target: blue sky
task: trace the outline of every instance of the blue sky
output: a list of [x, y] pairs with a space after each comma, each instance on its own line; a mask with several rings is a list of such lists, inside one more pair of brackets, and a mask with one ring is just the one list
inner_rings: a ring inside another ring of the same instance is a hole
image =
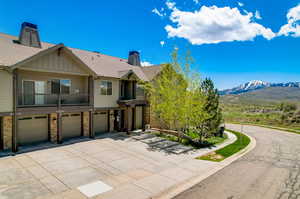
[[[197, 62], [192, 67], [201, 73], [203, 77], [207, 76], [212, 78], [219, 89], [229, 88], [251, 80], [261, 80], [275, 82], [300, 81], [300, 29], [297, 25], [300, 18], [300, 0], [242, 0], [236, 1], [230, 0], [172, 0], [166, 5], [167, 0], [136, 0], [92, 1], [72, 0], [60, 1], [56, 0], [46, 1], [35, 0], [31, 1], [6, 0], [1, 2], [0, 9], [0, 32], [16, 35], [19, 34], [20, 25], [24, 20], [39, 25], [41, 40], [53, 43], [63, 43], [68, 46], [95, 51], [115, 56], [126, 58], [129, 50], [137, 50], [141, 52], [142, 61], [157, 64], [169, 61], [169, 56], [174, 47], [178, 47], [182, 53], [188, 48]], [[286, 15], [290, 17], [289, 22]]]

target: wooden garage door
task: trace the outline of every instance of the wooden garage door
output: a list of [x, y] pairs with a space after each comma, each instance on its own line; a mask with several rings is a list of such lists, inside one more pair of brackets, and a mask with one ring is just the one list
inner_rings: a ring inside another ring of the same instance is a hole
[[137, 106], [136, 109], [136, 129], [142, 129], [142, 123], [143, 119], [142, 118], [143, 116], [142, 111], [142, 107], [141, 106]]
[[32, 143], [44, 142], [48, 141], [48, 118], [45, 114], [41, 116], [34, 116], [22, 117], [18, 119], [18, 127], [17, 132], [18, 144], [21, 145], [34, 144]]
[[108, 116], [107, 112], [98, 112], [94, 114], [94, 130], [96, 134], [106, 132], [108, 132]]
[[80, 113], [76, 114], [67, 114], [63, 115], [62, 120], [62, 138], [65, 139], [73, 138], [81, 136], [81, 117]]

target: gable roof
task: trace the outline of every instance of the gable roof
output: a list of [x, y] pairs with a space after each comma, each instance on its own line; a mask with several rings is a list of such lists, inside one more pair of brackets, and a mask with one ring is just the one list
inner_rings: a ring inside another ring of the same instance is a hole
[[154, 65], [152, 66], [142, 67], [142, 70], [145, 75], [146, 75], [148, 80], [150, 81], [154, 79], [160, 72], [162, 69], [164, 65]]
[[140, 79], [144, 81], [149, 81], [148, 77], [153, 78], [153, 70], [159, 70], [160, 67], [154, 69], [147, 67], [134, 66], [127, 63], [127, 60], [98, 53], [74, 48], [67, 47], [62, 44], [56, 45], [44, 42], [41, 42], [41, 48], [37, 48], [21, 45], [13, 41], [18, 40], [18, 37], [0, 33], [0, 66], [4, 66], [12, 68], [25, 61], [28, 59], [33, 58], [40, 53], [45, 53], [42, 51], [46, 51], [53, 48], [57, 48], [58, 46], [63, 47], [67, 49], [92, 71], [98, 76], [103, 77], [121, 78], [120, 71], [133, 71], [136, 76]]

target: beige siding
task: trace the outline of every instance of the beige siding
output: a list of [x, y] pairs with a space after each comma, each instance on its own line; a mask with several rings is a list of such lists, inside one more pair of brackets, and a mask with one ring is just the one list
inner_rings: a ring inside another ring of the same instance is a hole
[[9, 73], [5, 71], [1, 71], [0, 69], [0, 107], [0, 112], [11, 112], [13, 109], [13, 85], [12, 74]]
[[66, 54], [62, 51], [60, 55], [58, 55], [58, 51], [55, 51], [55, 52], [45, 55], [30, 62], [26, 64], [21, 68], [26, 69], [28, 69], [41, 71], [45, 72], [66, 73], [76, 74], [81, 75], [88, 75], [88, 71], [80, 64], [74, 61], [72, 57]]
[[[119, 100], [119, 80], [115, 79], [102, 78], [102, 79], [95, 80], [94, 91], [94, 103], [95, 107], [99, 108], [102, 107], [118, 107], [117, 101]], [[107, 80], [112, 82], [112, 95], [101, 95], [100, 90], [100, 81], [103, 80]]]
[[19, 92], [22, 93], [22, 84], [23, 80], [45, 81], [46, 83], [47, 88], [46, 89], [47, 93], [51, 93], [51, 87], [50, 80], [55, 79], [66, 79], [71, 80], [71, 94], [75, 93], [79, 90], [79, 93], [88, 93], [88, 77], [71, 75], [62, 74], [50, 73], [40, 72], [36, 72], [20, 70], [19, 72], [18, 83]]

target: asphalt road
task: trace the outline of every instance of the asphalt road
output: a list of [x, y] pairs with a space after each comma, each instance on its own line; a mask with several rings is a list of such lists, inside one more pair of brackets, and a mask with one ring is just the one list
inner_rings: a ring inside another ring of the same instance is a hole
[[[257, 143], [256, 147], [250, 152], [244, 156], [218, 172], [186, 191], [174, 198], [176, 199], [237, 199], [241, 198], [246, 199], [300, 199], [300, 135], [275, 130], [252, 126], [244, 126], [243, 131], [256, 139]], [[227, 128], [234, 130], [241, 131], [241, 125], [227, 125]]]

